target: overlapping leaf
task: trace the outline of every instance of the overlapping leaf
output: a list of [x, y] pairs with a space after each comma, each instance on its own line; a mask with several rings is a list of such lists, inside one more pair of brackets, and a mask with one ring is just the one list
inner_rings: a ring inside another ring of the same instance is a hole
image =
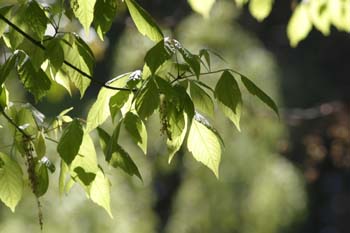
[[156, 42], [161, 41], [164, 37], [162, 32], [158, 26], [149, 14], [134, 0], [125, 0], [125, 2], [129, 10], [131, 16], [137, 28], [141, 34], [146, 36], [152, 40]]
[[13, 160], [6, 154], [0, 152], [0, 200], [14, 212], [15, 208], [22, 197], [24, 183], [23, 180], [23, 174], [21, 169], [17, 162]]

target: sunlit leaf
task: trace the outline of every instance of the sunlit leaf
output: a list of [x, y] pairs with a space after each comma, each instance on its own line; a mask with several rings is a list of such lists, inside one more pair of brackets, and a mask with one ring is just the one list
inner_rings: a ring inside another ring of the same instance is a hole
[[70, 2], [72, 10], [73, 10], [74, 14], [78, 19], [83, 26], [87, 35], [89, 33], [89, 29], [94, 17], [94, 8], [96, 1], [97, 0], [71, 0]]
[[72, 177], [77, 178], [86, 186], [90, 184], [95, 178], [98, 168], [97, 158], [94, 144], [89, 134], [85, 133], [77, 156], [75, 157], [70, 166]]
[[287, 32], [289, 40], [292, 47], [296, 47], [299, 43], [301, 40], [305, 39], [307, 35], [308, 35], [312, 28], [312, 24], [309, 18], [309, 16], [307, 6], [305, 3], [300, 3], [295, 9], [292, 16], [289, 21], [287, 28]]
[[314, 26], [326, 36], [330, 34], [331, 19], [331, 15], [330, 15], [328, 6], [329, 4], [329, 0], [320, 0], [316, 1], [310, 1], [308, 9], [309, 9], [309, 16]]
[[[98, 126], [105, 122], [105, 121], [110, 115], [110, 98], [118, 92], [119, 91], [103, 88], [102, 88], [99, 93], [97, 99], [90, 109], [88, 114], [86, 132], [89, 132], [94, 129]], [[127, 75], [123, 75], [119, 76], [112, 82], [108, 85], [115, 87], [123, 87], [126, 85]]]
[[202, 163], [208, 167], [218, 178], [219, 176], [219, 167], [221, 156], [221, 146], [219, 140], [215, 134], [209, 129], [204, 125], [196, 120], [193, 120], [189, 133], [187, 141], [187, 145], [188, 149], [193, 155], [196, 160]]
[[271, 12], [274, 1], [275, 0], [250, 0], [249, 9], [252, 15], [259, 21], [261, 21], [265, 19], [270, 13]]
[[21, 169], [17, 162], [13, 160], [5, 154], [0, 152], [0, 200], [14, 212], [15, 208], [22, 197], [24, 181], [23, 183], [23, 174]]
[[211, 116], [215, 115], [214, 114], [214, 104], [211, 97], [201, 88], [194, 82], [191, 82], [190, 85], [190, 91], [192, 99], [193, 102], [196, 108], [197, 109], [202, 112]]
[[113, 0], [97, 0], [95, 6], [93, 24], [100, 39], [103, 40], [106, 33], [110, 28], [113, 22], [113, 20], [117, 12], [117, 1]]
[[225, 70], [216, 85], [215, 90], [215, 96], [218, 101], [220, 108], [223, 112], [235, 125], [240, 132], [240, 124], [241, 108], [242, 102], [241, 93], [237, 82], [231, 73]]
[[209, 14], [215, 2], [215, 0], [188, 0], [189, 4], [191, 5], [192, 9], [199, 13], [205, 17], [209, 17]]
[[152, 40], [156, 42], [162, 40], [164, 36], [162, 32], [158, 26], [149, 14], [134, 0], [125, 0], [125, 2], [129, 10], [131, 16], [137, 28], [142, 35], [146, 36]]
[[109, 180], [102, 171], [102, 170], [99, 169], [96, 174], [96, 176], [94, 180], [91, 185], [90, 192], [90, 197], [93, 202], [105, 209], [111, 218], [113, 218], [110, 206], [110, 187], [111, 185]]
[[113, 120], [117, 114], [118, 114], [120, 110], [128, 100], [131, 93], [131, 92], [124, 91], [120, 91], [118, 92], [110, 98], [109, 103], [109, 105], [110, 113]]

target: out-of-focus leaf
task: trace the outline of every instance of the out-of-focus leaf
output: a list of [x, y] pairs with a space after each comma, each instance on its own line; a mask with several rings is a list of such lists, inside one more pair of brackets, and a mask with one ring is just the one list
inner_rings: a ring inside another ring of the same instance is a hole
[[312, 28], [312, 24], [309, 18], [309, 14], [308, 12], [307, 5], [304, 3], [300, 3], [295, 9], [291, 18], [290, 19], [288, 23], [287, 30], [287, 34], [290, 41], [290, 43], [292, 47], [296, 47], [299, 43], [301, 40], [305, 39], [307, 35], [308, 35]]
[[23, 174], [21, 169], [17, 162], [13, 160], [6, 154], [0, 152], [0, 200], [14, 212], [15, 208], [22, 197], [23, 189]]
[[136, 1], [132, 0], [125, 0], [125, 2], [129, 10], [131, 16], [137, 28], [142, 35], [146, 36], [152, 40], [156, 42], [162, 40], [164, 36], [162, 32], [158, 26], [149, 14], [139, 5], [138, 5]]

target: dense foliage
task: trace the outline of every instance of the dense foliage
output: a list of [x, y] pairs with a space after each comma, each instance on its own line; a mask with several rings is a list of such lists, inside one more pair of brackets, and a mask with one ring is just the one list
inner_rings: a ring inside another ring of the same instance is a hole
[[[149, 14], [135, 0], [126, 0], [122, 3], [115, 0], [103, 0], [91, 1], [73, 0], [67, 5], [63, 0], [50, 5], [44, 5], [34, 0], [11, 4], [0, 5], [0, 30], [1, 44], [4, 49], [0, 75], [0, 112], [7, 123], [0, 127], [9, 128], [13, 133], [14, 150], [9, 154], [0, 152], [0, 200], [13, 210], [22, 198], [24, 182], [22, 164], [26, 166], [27, 174], [32, 191], [38, 199], [47, 192], [49, 185], [49, 173], [60, 170], [59, 187], [60, 193], [67, 192], [75, 182], [81, 185], [90, 199], [104, 208], [112, 216], [110, 208], [110, 180], [103, 170], [104, 165], [98, 162], [95, 145], [90, 134], [93, 130], [98, 132], [101, 150], [108, 165], [121, 169], [130, 175], [134, 175], [142, 179], [142, 175], [129, 154], [120, 143], [120, 132], [125, 131], [140, 149], [147, 155], [147, 132], [146, 121], [154, 112], [158, 112], [161, 129], [166, 141], [170, 162], [180, 148], [185, 143], [195, 159], [207, 166], [218, 178], [221, 153], [224, 144], [217, 130], [213, 128], [208, 119], [213, 116], [216, 103], [227, 118], [240, 130], [240, 116], [243, 101], [239, 83], [277, 113], [277, 108], [272, 99], [244, 75], [230, 68], [217, 70], [211, 70], [211, 57], [219, 55], [208, 49], [202, 49], [196, 54], [189, 51], [177, 40], [164, 36], [162, 31]], [[94, 56], [86, 42], [76, 33], [61, 31], [60, 22], [64, 19], [69, 22], [79, 21], [88, 35], [92, 26], [102, 41], [109, 29], [120, 4], [125, 4], [139, 32], [154, 42], [154, 46], [145, 54], [143, 70], [138, 70], [119, 75], [114, 79], [104, 82], [93, 76]], [[54, 119], [50, 121], [33, 106], [43, 100], [54, 83], [61, 85], [70, 95], [76, 88], [83, 97], [87, 88], [93, 83], [101, 87], [97, 99], [90, 109], [86, 119], [69, 117], [70, 108], [63, 111]], [[34, 97], [35, 103], [18, 104], [10, 100], [17, 94], [7, 87], [7, 79], [12, 72], [16, 73], [24, 88]], [[61, 160], [59, 169], [56, 168], [46, 155], [46, 145], [48, 141], [57, 143], [57, 153]], [[203, 76], [216, 74], [220, 77], [214, 87], [207, 85]], [[100, 127], [109, 118], [114, 122], [114, 129], [110, 132]]]

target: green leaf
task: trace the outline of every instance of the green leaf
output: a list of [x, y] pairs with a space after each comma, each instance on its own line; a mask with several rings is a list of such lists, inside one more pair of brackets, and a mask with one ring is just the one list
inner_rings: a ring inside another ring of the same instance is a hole
[[18, 70], [18, 74], [21, 81], [26, 89], [31, 93], [32, 93], [35, 98], [36, 101], [38, 101], [44, 97], [47, 93], [49, 90], [51, 86], [51, 81], [46, 75], [44, 71], [40, 69], [36, 70], [35, 69], [29, 59], [26, 59], [23, 64], [19, 65]]
[[[86, 132], [89, 132], [94, 129], [98, 126], [105, 122], [105, 121], [110, 115], [110, 108], [109, 104], [110, 102], [110, 98], [118, 92], [119, 91], [103, 88], [102, 88], [99, 93], [97, 99], [90, 109], [88, 114]], [[118, 76], [114, 81], [109, 83], [110, 86], [117, 87], [122, 87], [126, 86], [127, 74], [123, 74], [123, 75]]]
[[146, 82], [147, 82], [141, 90], [137, 94], [135, 106], [138, 114], [141, 118], [142, 119], [144, 119], [151, 115], [158, 107], [159, 105], [159, 92], [156, 84], [153, 77], [152, 77], [145, 81]]
[[209, 17], [209, 14], [215, 2], [215, 0], [188, 0], [189, 4], [191, 5], [192, 9], [205, 17]]
[[145, 155], [146, 153], [147, 155], [147, 131], [145, 126], [142, 120], [135, 114], [131, 112], [127, 112], [125, 116], [123, 122], [125, 126], [125, 128], [137, 145], [141, 148]]
[[35, 142], [34, 140], [34, 145], [37, 156], [40, 160], [45, 155], [46, 151], [46, 145], [44, 133], [41, 130], [37, 135]]
[[14, 212], [15, 208], [22, 197], [23, 189], [23, 174], [21, 169], [17, 162], [13, 160], [6, 154], [0, 152], [0, 200]]
[[9, 102], [9, 98], [8, 96], [9, 94], [5, 86], [6, 85], [2, 85], [1, 87], [0, 85], [0, 107], [3, 109], [7, 107]]
[[38, 163], [37, 163], [35, 167], [35, 176], [36, 176], [34, 192], [37, 197], [40, 197], [44, 195], [47, 191], [49, 186], [49, 178], [47, 168], [44, 164]]
[[307, 35], [308, 35], [312, 28], [312, 24], [309, 18], [309, 12], [308, 14], [307, 4], [303, 3], [300, 3], [295, 9], [288, 23], [287, 28], [287, 34], [290, 41], [290, 43], [292, 47], [296, 47], [299, 43], [301, 40], [305, 39]]
[[95, 178], [96, 174], [98, 171], [98, 166], [96, 153], [94, 144], [89, 134], [85, 133], [77, 156], [76, 156], [71, 164], [70, 168], [71, 170], [71, 174], [73, 178], [77, 178], [86, 186], [88, 186]]
[[67, 75], [74, 84], [80, 92], [82, 98], [84, 94], [91, 81], [86, 77], [82, 73], [75, 70], [67, 64], [69, 63], [87, 75], [92, 76], [94, 63], [94, 57], [92, 52], [88, 45], [79, 37], [77, 35], [70, 33], [65, 33], [62, 38], [61, 45], [63, 49], [64, 53], [64, 57], [66, 60], [65, 66], [60, 70], [66, 75]]
[[241, 93], [237, 82], [233, 76], [229, 71], [224, 71], [222, 75], [216, 85], [215, 90], [215, 96], [219, 103], [219, 107], [223, 112], [235, 125], [240, 132], [240, 124], [239, 126], [241, 112], [241, 108], [242, 102]]
[[131, 16], [137, 28], [142, 35], [146, 36], [153, 41], [157, 42], [163, 39], [163, 37], [164, 37], [162, 32], [158, 26], [149, 14], [149, 13], [144, 10], [140, 5], [138, 5], [136, 1], [132, 0], [125, 0], [125, 2], [129, 10]]
[[120, 168], [129, 175], [131, 176], [136, 175], [141, 181], [142, 179], [141, 175], [136, 165], [128, 153], [114, 140], [112, 140], [109, 152], [110, 153], [110, 157], [109, 164], [115, 168]]
[[193, 102], [195, 106], [198, 110], [211, 116], [215, 115], [214, 114], [214, 104], [211, 97], [201, 88], [194, 82], [190, 82], [190, 92], [192, 99]]
[[309, 4], [309, 16], [312, 22], [315, 27], [316, 28], [323, 33], [323, 35], [327, 36], [330, 34], [331, 22], [331, 14], [330, 14], [328, 5], [331, 5], [327, 2], [329, 1], [322, 0], [324, 1], [311, 1]]
[[241, 79], [243, 83], [247, 89], [251, 94], [256, 96], [263, 102], [268, 106], [279, 116], [278, 108], [274, 101], [264, 92], [258, 87], [250, 80], [247, 77], [241, 76]]
[[10, 73], [15, 67], [18, 56], [18, 53], [15, 53], [9, 57], [6, 61], [0, 68], [0, 85], [2, 85], [3, 84]]
[[60, 165], [59, 183], [59, 194], [62, 196], [63, 195], [65, 191], [66, 181], [66, 174], [68, 173], [69, 169], [68, 167], [63, 160], [61, 160]]
[[106, 157], [106, 161], [112, 166], [116, 168], [120, 168], [125, 172], [130, 175], [130, 176], [135, 175], [141, 179], [142, 181], [142, 178], [138, 169], [136, 165], [133, 161], [128, 153], [118, 144], [118, 140], [121, 126], [121, 122], [120, 122], [117, 127], [116, 127], [110, 140], [109, 140]]
[[60, 37], [55, 37], [57, 38], [52, 38], [52, 39], [48, 41], [45, 52], [47, 57], [49, 60], [51, 65], [52, 65], [54, 72], [55, 75], [62, 66], [65, 58], [64, 50], [61, 43], [62, 43], [62, 38]]
[[[8, 18], [8, 14], [9, 14], [12, 7], [13, 6], [6, 6], [1, 8], [0, 9], [0, 14], [5, 17]], [[2, 37], [4, 32], [5, 32], [8, 25], [4, 22], [5, 21], [0, 20], [0, 38]]]
[[91, 187], [89, 191], [91, 200], [106, 210], [110, 217], [113, 218], [110, 206], [110, 187], [111, 185], [109, 180], [105, 175], [101, 169], [99, 169], [96, 174], [96, 176], [94, 180], [91, 185]]
[[99, 127], [97, 127], [97, 131], [99, 136], [99, 142], [102, 150], [105, 155], [106, 156], [108, 152], [108, 145], [111, 137], [106, 131]]
[[145, 63], [150, 70], [151, 72], [151, 74], [155, 74], [158, 68], [164, 63], [168, 60], [170, 59], [173, 54], [173, 53], [170, 49], [166, 49], [164, 40], [161, 40], [153, 47], [148, 51], [145, 57]]
[[199, 78], [200, 72], [200, 57], [196, 55], [194, 55], [189, 51], [186, 49], [182, 47], [178, 48], [178, 49], [181, 54], [183, 58], [186, 62], [191, 68], [194, 73], [195, 74], [197, 78]]
[[196, 160], [202, 163], [210, 169], [215, 174], [218, 179], [219, 175], [219, 167], [221, 156], [221, 146], [219, 140], [215, 134], [211, 130], [201, 123], [195, 119], [192, 122], [187, 141], [187, 145], [188, 149], [193, 155]]
[[175, 154], [181, 147], [187, 133], [188, 125], [188, 116], [186, 112], [187, 111], [178, 111], [175, 106], [171, 107], [167, 107], [167, 117], [169, 130], [171, 134], [171, 138], [167, 138], [167, 148], [169, 155], [168, 163], [169, 162], [170, 163], [175, 155]]
[[14, 17], [10, 20], [17, 26], [22, 30], [38, 41], [41, 41], [44, 37], [47, 25], [49, 21], [45, 14], [44, 10], [43, 10], [37, 2], [38, 1], [29, 1], [25, 4], [22, 4], [16, 13], [15, 11], [14, 13]]
[[329, 12], [331, 20], [331, 21], [339, 30], [348, 31], [350, 30], [350, 6], [348, 1], [338, 0], [333, 0], [331, 4], [328, 4]]
[[89, 33], [89, 29], [92, 22], [94, 18], [94, 9], [96, 1], [97, 0], [71, 0], [70, 3], [71, 3], [71, 7], [75, 16], [77, 17], [80, 22], [83, 26], [87, 36]]
[[117, 114], [118, 114], [120, 110], [128, 100], [131, 93], [131, 92], [124, 91], [120, 91], [115, 94], [115, 95], [110, 98], [109, 103], [109, 105], [110, 113], [113, 120]]
[[259, 21], [261, 21], [265, 19], [270, 13], [271, 12], [274, 1], [275, 0], [251, 0], [249, 5], [249, 9], [252, 15]]
[[199, 53], [200, 58], [204, 57], [204, 58], [206, 62], [208, 67], [208, 71], [212, 70], [211, 69], [211, 63], [210, 54], [208, 50], [206, 49], [201, 49]]
[[109, 30], [113, 22], [115, 16], [117, 12], [117, 1], [113, 0], [97, 0], [95, 5], [94, 16], [93, 24], [100, 39], [103, 40], [105, 35]]
[[79, 121], [80, 120], [74, 119], [64, 130], [58, 144], [57, 149], [58, 152], [61, 158], [69, 165], [74, 159], [78, 153], [83, 140], [84, 131]]

